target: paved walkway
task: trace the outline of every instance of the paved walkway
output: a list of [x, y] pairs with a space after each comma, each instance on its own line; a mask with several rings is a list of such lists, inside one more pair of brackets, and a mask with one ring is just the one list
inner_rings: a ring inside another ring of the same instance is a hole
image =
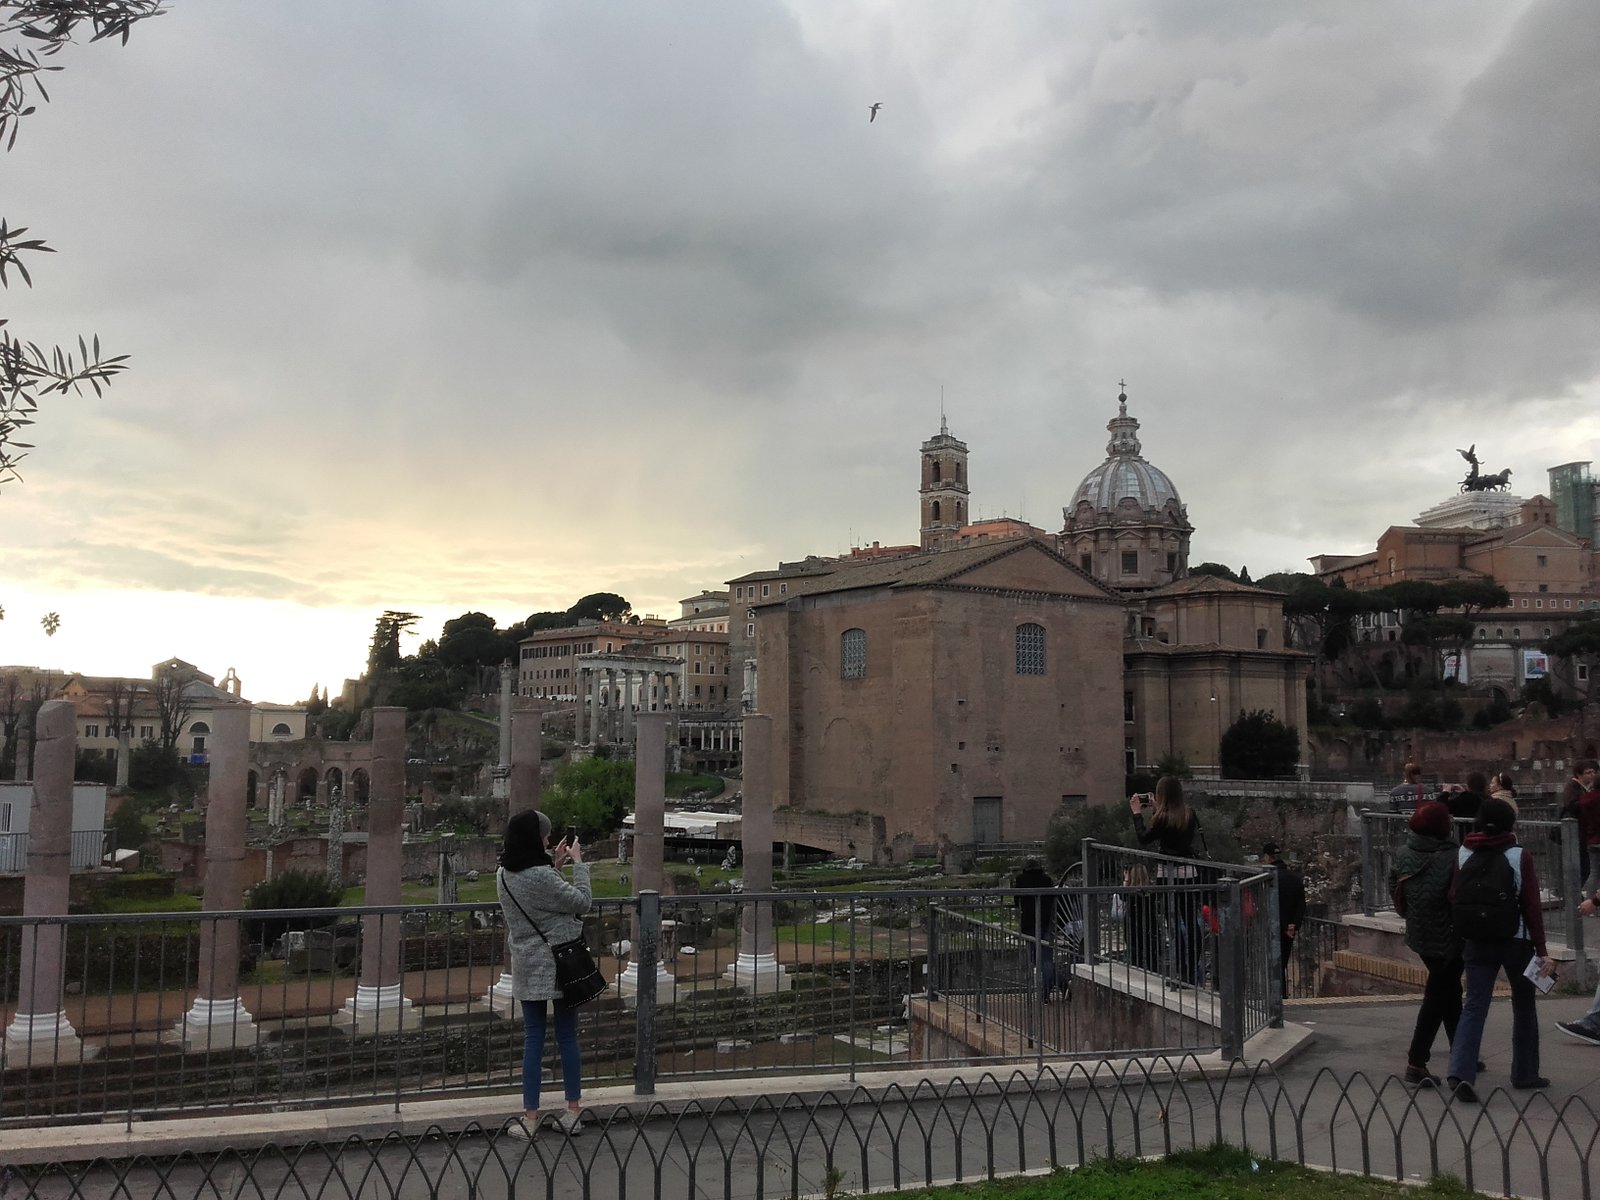
[[[1035, 1169], [1105, 1153], [1158, 1153], [1223, 1137], [1273, 1156], [1403, 1178], [1453, 1171], [1489, 1193], [1591, 1200], [1600, 1170], [1600, 1050], [1563, 1037], [1552, 1024], [1583, 1012], [1586, 999], [1556, 996], [1540, 1001], [1547, 1094], [1499, 1091], [1509, 1080], [1509, 1002], [1495, 1003], [1485, 1037], [1484, 1105], [1449, 1104], [1436, 1092], [1405, 1090], [1389, 1074], [1403, 1067], [1416, 1000], [1322, 1002], [1290, 1005], [1291, 1027], [1251, 1041], [1250, 1060], [1269, 1064], [1247, 1072], [1210, 1060], [1190, 1060], [1181, 1079], [1158, 1064], [1082, 1064], [1056, 1069], [910, 1071], [864, 1076], [860, 1087], [839, 1076], [761, 1077], [664, 1086], [651, 1106], [624, 1088], [602, 1089], [586, 1097], [598, 1122], [577, 1140], [546, 1130], [528, 1142], [486, 1134], [518, 1108], [517, 1097], [467, 1097], [388, 1107], [4, 1132], [0, 1161], [21, 1164], [105, 1156], [199, 1154], [198, 1161], [21, 1175], [4, 1197], [168, 1195], [231, 1196], [245, 1182], [269, 1195], [456, 1196], [501, 1197], [572, 1193], [725, 1198], [824, 1191], [833, 1168], [844, 1191]], [[288, 1155], [252, 1149], [266, 1143], [311, 1148]]]

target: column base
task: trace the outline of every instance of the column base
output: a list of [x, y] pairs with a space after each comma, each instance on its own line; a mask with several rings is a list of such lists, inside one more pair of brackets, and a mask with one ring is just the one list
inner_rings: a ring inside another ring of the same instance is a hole
[[760, 995], [791, 990], [792, 981], [785, 969], [771, 953], [749, 953], [741, 952], [723, 973], [723, 977], [738, 987], [746, 989], [753, 995]]
[[181, 1043], [187, 1053], [253, 1048], [259, 1041], [260, 1031], [238, 997], [214, 999], [200, 997], [196, 999], [180, 1023], [164, 1034], [162, 1040], [171, 1043]]
[[334, 1018], [334, 1026], [356, 1034], [390, 1032], [413, 1028], [421, 1021], [411, 1001], [402, 994], [401, 984], [376, 986], [358, 985], [356, 994]]
[[64, 1011], [53, 1013], [18, 1013], [4, 1033], [4, 1066], [6, 1070], [20, 1070], [90, 1060], [99, 1053], [100, 1047], [87, 1045], [79, 1038]]
[[491, 770], [491, 793], [493, 798], [499, 800], [510, 799], [510, 766], [497, 764]]
[[514, 1018], [520, 1019], [520, 1005], [514, 997], [512, 974], [506, 970], [484, 996], [481, 1001], [498, 1016], [509, 1019]]
[[[631, 960], [613, 983], [618, 997], [629, 1007], [637, 1007], [639, 976], [637, 964]], [[678, 984], [676, 978], [667, 971], [664, 964], [658, 961], [656, 965], [656, 1007], [664, 1007], [675, 1003]]]

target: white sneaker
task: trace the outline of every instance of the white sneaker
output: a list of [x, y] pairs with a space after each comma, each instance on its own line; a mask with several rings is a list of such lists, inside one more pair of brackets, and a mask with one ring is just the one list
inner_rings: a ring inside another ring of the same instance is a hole
[[500, 1131], [503, 1136], [515, 1141], [531, 1141], [536, 1127], [528, 1125], [523, 1117], [516, 1117], [507, 1121]]
[[582, 1132], [582, 1121], [579, 1113], [566, 1109], [555, 1118], [555, 1125], [569, 1136], [579, 1136]]

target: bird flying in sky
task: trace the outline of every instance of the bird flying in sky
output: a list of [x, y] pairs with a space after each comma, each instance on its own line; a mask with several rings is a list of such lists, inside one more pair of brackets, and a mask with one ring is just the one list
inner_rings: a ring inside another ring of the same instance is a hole
[[879, 110], [882, 106], [881, 102], [870, 104], [869, 115], [869, 124], [874, 121]]

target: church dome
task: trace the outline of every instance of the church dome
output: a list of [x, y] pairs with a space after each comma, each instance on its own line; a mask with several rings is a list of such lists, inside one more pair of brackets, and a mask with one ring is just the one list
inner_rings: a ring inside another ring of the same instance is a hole
[[1119, 413], [1106, 426], [1112, 435], [1107, 447], [1107, 459], [1087, 474], [1078, 486], [1066, 508], [1068, 515], [1085, 502], [1093, 509], [1102, 511], [1114, 509], [1125, 499], [1131, 499], [1142, 509], [1149, 511], [1159, 510], [1172, 503], [1182, 510], [1182, 502], [1174, 485], [1166, 473], [1143, 459], [1137, 434], [1139, 422], [1127, 414], [1127, 395], [1123, 392], [1119, 397]]

